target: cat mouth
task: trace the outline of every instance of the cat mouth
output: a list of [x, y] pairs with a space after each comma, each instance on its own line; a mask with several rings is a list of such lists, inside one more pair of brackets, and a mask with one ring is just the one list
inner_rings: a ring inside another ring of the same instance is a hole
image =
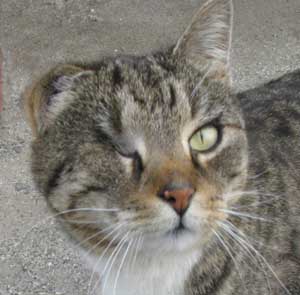
[[180, 219], [177, 225], [172, 229], [168, 232], [168, 235], [175, 236], [175, 237], [179, 237], [183, 235], [184, 234], [189, 233], [192, 231], [183, 223], [182, 219]]
[[187, 231], [188, 230], [182, 223], [181, 221], [180, 224], [173, 229], [172, 232], [173, 235], [178, 236], [182, 234], [182, 233]]

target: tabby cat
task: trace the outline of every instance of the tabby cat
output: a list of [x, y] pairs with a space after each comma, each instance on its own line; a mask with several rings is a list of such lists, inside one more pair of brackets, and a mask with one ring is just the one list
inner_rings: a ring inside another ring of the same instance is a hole
[[35, 139], [32, 145], [32, 171], [36, 185], [46, 198], [50, 208], [58, 217], [67, 233], [85, 251], [94, 273], [87, 294], [116, 295], [258, 295], [300, 294], [300, 70], [259, 88], [235, 95], [232, 90], [229, 66], [232, 20], [232, 2], [228, 0], [210, 0], [200, 8], [175, 46], [164, 51], [142, 56], [121, 56], [105, 59], [95, 65], [61, 65], [53, 69], [32, 87], [27, 99], [27, 107]]

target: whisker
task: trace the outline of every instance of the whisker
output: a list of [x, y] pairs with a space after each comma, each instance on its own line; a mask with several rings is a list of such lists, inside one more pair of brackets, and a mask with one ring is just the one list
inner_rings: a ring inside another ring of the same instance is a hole
[[[104, 229], [101, 230], [96, 232], [96, 233], [90, 236], [76, 244], [75, 243], [75, 247], [79, 247], [80, 246], [86, 242], [103, 233], [107, 232], [109, 229], [114, 228], [114, 227], [119, 225], [119, 223], [116, 224], [118, 225], [114, 224], [110, 225]], [[118, 228], [116, 228], [110, 233], [112, 233]], [[105, 238], [106, 238], [110, 235], [106, 235]], [[102, 239], [100, 242], [101, 242], [104, 240]], [[99, 244], [97, 243], [96, 245], [98, 246]], [[90, 252], [90, 249], [89, 250]]]
[[248, 209], [252, 210], [253, 208], [257, 208], [257, 207], [262, 205], [271, 204], [273, 202], [278, 200], [278, 198], [269, 198], [268, 200], [260, 201], [255, 201], [250, 204], [237, 206], [236, 205], [228, 207], [231, 209], [235, 210], [244, 209]]
[[57, 219], [61, 222], [71, 223], [78, 224], [97, 224], [100, 222], [96, 220], [90, 220], [92, 221], [87, 220], [71, 219], [61, 219], [63, 218], [62, 216], [66, 214], [80, 212], [90, 213], [99, 212], [116, 212], [120, 211], [119, 209], [115, 208], [74, 208], [76, 209], [71, 209], [62, 211], [58, 213], [51, 217], [58, 217]]
[[137, 241], [136, 250], [134, 255], [132, 264], [132, 268], [134, 268], [136, 262], [137, 256], [140, 250], [142, 239], [142, 233], [140, 233], [140, 234]]
[[275, 251], [279, 252], [278, 248], [272, 247], [268, 245], [266, 245], [261, 241], [255, 239], [251, 236], [246, 236], [245, 233], [238, 229], [233, 223], [228, 220], [224, 220], [220, 223], [226, 224], [234, 230], [240, 235], [246, 239], [244, 240], [251, 242], [251, 241], [257, 245], [261, 247], [264, 247], [272, 250]]
[[220, 234], [218, 234], [212, 227], [211, 229], [216, 237], [217, 237], [220, 242], [231, 258], [237, 270], [237, 272], [242, 283], [244, 288], [245, 288], [244, 282], [241, 276], [238, 265], [237, 261], [225, 241], [224, 238], [222, 238]]
[[268, 277], [261, 263], [254, 254], [250, 251], [248, 247], [247, 247], [243, 244], [241, 244], [239, 240], [238, 240], [228, 233], [226, 228], [224, 224], [224, 222], [217, 222], [217, 223], [224, 232], [231, 240], [237, 244], [246, 256], [250, 258], [250, 260], [254, 265], [254, 266], [263, 271], [266, 278], [268, 282], [268, 286], [269, 284]]
[[230, 200], [235, 198], [238, 197], [256, 198], [269, 197], [268, 200], [257, 202], [251, 204], [243, 205], [237, 207], [235, 208], [249, 207], [256, 206], [263, 203], [268, 203], [274, 199], [277, 200], [284, 197], [281, 197], [283, 196], [263, 192], [254, 190], [252, 191], [238, 191], [226, 193], [222, 195], [223, 199], [227, 199], [230, 203]]
[[125, 225], [127, 224], [125, 223], [117, 223], [116, 227], [109, 233], [106, 235], [98, 242], [90, 248], [89, 249], [86, 253], [85, 251], [84, 258], [87, 258], [88, 255], [103, 242], [109, 237], [116, 231]]
[[108, 272], [106, 276], [102, 287], [103, 292], [104, 294], [111, 270], [116, 259], [126, 242], [126, 240], [130, 232], [127, 232], [127, 234], [123, 236], [123, 237], [118, 245], [113, 251], [108, 260], [100, 276], [102, 279], [102, 276], [103, 278], [107, 268], [108, 268]]
[[256, 266], [263, 272], [264, 276], [266, 279], [268, 285], [269, 295], [272, 291], [272, 289], [270, 284], [269, 277], [266, 271], [265, 266], [259, 258], [255, 252], [254, 251], [254, 255], [251, 251], [251, 244], [248, 242], [242, 242], [242, 239], [237, 235], [236, 237], [230, 229], [223, 228], [223, 230], [227, 232], [235, 242], [247, 252], [249, 257], [252, 259], [253, 259], [254, 263], [257, 262]]
[[243, 218], [243, 217], [257, 220], [268, 222], [275, 222], [272, 220], [266, 219], [258, 216], [252, 215], [247, 213], [241, 212], [225, 209], [218, 209], [218, 211], [226, 213], [230, 215], [231, 215]]
[[62, 211], [58, 213], [55, 215], [53, 216], [58, 216], [64, 214], [76, 212], [86, 211], [91, 212], [116, 212], [121, 210], [117, 208], [74, 208], [76, 209], [71, 209]]
[[[50, 220], [54, 220], [61, 215], [73, 212], [83, 211], [90, 212], [88, 211], [96, 212], [94, 211], [101, 212], [116, 212], [120, 210], [116, 208], [108, 208], [110, 209], [104, 208], [78, 208], [76, 209], [71, 209], [63, 211], [53, 215], [49, 216], [38, 221], [32, 226], [24, 233], [19, 241], [14, 246], [14, 248], [16, 248], [22, 243], [29, 233], [30, 233], [36, 228], [37, 228], [45, 223]], [[2, 241], [1, 240], [0, 244], [4, 243], [5, 241], [6, 240]], [[62, 221], [61, 218], [60, 221]]]
[[131, 261], [129, 268], [130, 267], [132, 270], [132, 264], [136, 250], [138, 242], [139, 236], [139, 235], [135, 238], [133, 238], [132, 250], [129, 257], [127, 258], [132, 260]]
[[243, 244], [248, 247], [262, 260], [269, 270], [273, 275], [280, 285], [285, 291], [286, 293], [292, 295], [283, 283], [279, 278], [278, 276], [271, 266], [267, 261], [263, 255], [248, 241], [248, 242], [246, 241], [241, 237], [235, 233], [227, 227], [227, 232], [232, 235], [232, 236]]
[[[98, 259], [94, 266], [91, 277], [89, 281], [88, 288], [88, 295], [90, 295], [92, 291], [93, 293], [96, 287], [99, 283], [101, 279], [101, 276], [100, 278], [97, 282], [95, 286], [91, 292], [91, 286], [93, 279], [95, 273], [98, 266], [106, 253], [113, 243], [121, 234], [121, 232], [120, 232], [116, 234], [112, 239], [104, 250], [101, 255]], [[100, 243], [102, 240], [98, 243], [100, 244]], [[120, 225], [119, 229], [121, 227]], [[125, 225], [124, 223], [123, 225]]]
[[58, 218], [59, 221], [64, 223], [73, 224], [83, 224], [87, 225], [91, 224], [90, 225], [94, 224], [98, 224], [100, 223], [99, 219], [98, 221], [92, 220], [83, 220], [85, 221], [77, 220], [69, 220]]
[[247, 179], [252, 180], [258, 179], [259, 178], [269, 172], [269, 169], [267, 169], [257, 174], [253, 175], [249, 175], [247, 178]]
[[235, 197], [247, 195], [257, 195], [258, 193], [258, 191], [254, 190], [252, 191], [238, 191], [230, 192], [222, 194], [222, 197], [225, 199], [227, 199], [231, 197]]
[[113, 295], [116, 295], [116, 291], [117, 285], [121, 270], [125, 261], [127, 255], [130, 247], [132, 243], [133, 240], [131, 240], [128, 244], [128, 245], [126, 249], [121, 262], [118, 270], [116, 276], [113, 288]]
[[262, 199], [262, 197], [268, 197], [267, 199], [261, 200], [260, 201], [256, 200], [249, 204], [245, 205], [236, 206], [236, 205], [230, 207], [233, 209], [250, 208], [257, 207], [265, 204], [269, 204], [273, 202], [277, 201], [284, 198], [282, 197], [284, 196], [268, 195], [254, 195], [252, 196], [258, 198]]

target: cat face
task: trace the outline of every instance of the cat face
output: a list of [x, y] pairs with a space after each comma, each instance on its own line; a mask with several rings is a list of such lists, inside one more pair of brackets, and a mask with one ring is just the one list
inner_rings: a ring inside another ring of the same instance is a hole
[[31, 117], [33, 128], [37, 136], [33, 144], [32, 169], [35, 181], [46, 197], [51, 208], [60, 215], [68, 232], [77, 239], [83, 241], [82, 245], [100, 252], [108, 246], [115, 247], [121, 242], [143, 238], [145, 251], [180, 252], [204, 247], [218, 221], [228, 218], [222, 209], [234, 201], [230, 196], [235, 196], [243, 188], [247, 174], [247, 143], [243, 121], [237, 99], [231, 94], [228, 70], [228, 53], [230, 42], [231, 20], [231, 6], [229, 1], [210, 1], [200, 9], [193, 19], [191, 24], [175, 46], [167, 51], [141, 57], [130, 57], [124, 56], [105, 60], [93, 67], [60, 66], [56, 68], [35, 85], [30, 93], [27, 106]]

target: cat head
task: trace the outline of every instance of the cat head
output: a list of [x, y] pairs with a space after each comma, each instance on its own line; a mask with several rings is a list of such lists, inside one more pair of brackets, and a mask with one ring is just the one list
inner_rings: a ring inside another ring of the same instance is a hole
[[32, 87], [27, 99], [27, 108], [35, 138], [32, 147], [32, 170], [36, 184], [46, 197], [49, 205], [60, 216], [69, 232], [87, 248], [93, 247], [100, 251], [109, 244], [112, 248], [123, 241], [134, 240], [142, 235], [146, 251], [189, 251], [203, 246], [210, 238], [212, 231], [219, 221], [228, 218], [222, 210], [235, 201], [228, 196], [236, 196], [245, 184], [247, 173], [247, 143], [242, 116], [237, 98], [232, 94], [230, 86], [229, 60], [232, 20], [232, 2], [227, 0], [212, 0], [203, 5], [175, 46], [168, 50], [140, 57], [123, 56], [105, 59], [95, 67], [65, 65], [56, 67]]

